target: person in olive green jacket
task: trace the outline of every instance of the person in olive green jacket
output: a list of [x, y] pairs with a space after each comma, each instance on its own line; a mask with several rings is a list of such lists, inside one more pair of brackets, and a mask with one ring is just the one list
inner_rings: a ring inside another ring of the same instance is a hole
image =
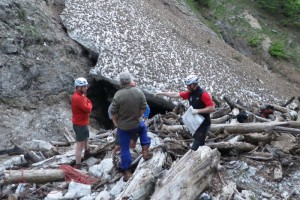
[[142, 154], [144, 159], [146, 160], [150, 159], [153, 155], [149, 152], [149, 148], [151, 141], [147, 134], [147, 128], [143, 120], [139, 119], [143, 116], [147, 105], [146, 99], [142, 91], [137, 87], [132, 87], [131, 84], [133, 80], [132, 75], [128, 72], [123, 72], [119, 74], [119, 81], [121, 86], [121, 90], [117, 91], [112, 101], [112, 105], [111, 110], [113, 123], [117, 128], [117, 133], [119, 138], [119, 142], [121, 147], [121, 162], [120, 167], [123, 172], [124, 176], [123, 180], [126, 181], [132, 176], [130, 168], [132, 160], [129, 148], [130, 146], [131, 135], [138, 133], [142, 147]]

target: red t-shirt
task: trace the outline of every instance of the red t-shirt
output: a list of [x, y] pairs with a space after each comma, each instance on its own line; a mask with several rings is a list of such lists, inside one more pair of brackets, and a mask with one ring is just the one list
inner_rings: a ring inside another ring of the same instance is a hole
[[[214, 104], [209, 94], [207, 93], [209, 92], [203, 92], [201, 98], [202, 102], [204, 103], [206, 107], [210, 106], [214, 106]], [[185, 92], [180, 92], [180, 94], [181, 98], [185, 100], [188, 99], [189, 99], [190, 95], [191, 92], [189, 91], [183, 91]]]
[[80, 126], [84, 126], [89, 124], [89, 114], [91, 113], [92, 109], [92, 104], [90, 100], [84, 95], [78, 92], [75, 92], [72, 97], [71, 106], [72, 104], [72, 120], [73, 124]]

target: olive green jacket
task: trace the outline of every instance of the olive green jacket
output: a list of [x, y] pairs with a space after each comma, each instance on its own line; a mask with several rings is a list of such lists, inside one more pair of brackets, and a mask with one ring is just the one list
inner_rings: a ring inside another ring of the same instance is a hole
[[136, 87], [129, 86], [123, 88], [117, 92], [114, 96], [112, 103], [111, 111], [113, 115], [117, 115], [117, 127], [123, 130], [127, 130], [135, 128], [139, 125], [140, 116], [143, 110], [145, 110], [147, 105], [146, 99], [143, 93], [140, 89]]

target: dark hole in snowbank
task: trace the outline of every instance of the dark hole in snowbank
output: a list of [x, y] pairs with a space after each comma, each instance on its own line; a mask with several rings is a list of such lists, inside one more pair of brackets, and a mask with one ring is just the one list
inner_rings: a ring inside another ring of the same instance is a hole
[[[120, 88], [119, 86], [111, 83], [107, 81], [103, 80], [96, 81], [94, 80], [91, 84], [87, 95], [91, 100], [93, 104], [93, 109], [91, 115], [90, 114], [91, 120], [91, 125], [96, 128], [113, 129], [113, 122], [109, 119], [107, 110], [112, 100], [114, 95]], [[150, 114], [150, 118], [155, 115], [159, 113], [164, 114], [169, 111], [171, 111], [174, 107], [174, 105], [162, 99], [154, 97], [154, 95], [144, 92], [147, 99], [147, 102], [150, 107], [151, 112]]]

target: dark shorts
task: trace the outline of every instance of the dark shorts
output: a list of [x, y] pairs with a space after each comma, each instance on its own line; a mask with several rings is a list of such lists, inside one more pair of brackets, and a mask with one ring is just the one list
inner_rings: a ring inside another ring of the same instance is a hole
[[81, 142], [87, 140], [89, 137], [89, 132], [87, 124], [86, 126], [82, 126], [74, 125], [73, 123], [73, 129], [75, 133], [76, 136], [76, 140], [77, 142]]

